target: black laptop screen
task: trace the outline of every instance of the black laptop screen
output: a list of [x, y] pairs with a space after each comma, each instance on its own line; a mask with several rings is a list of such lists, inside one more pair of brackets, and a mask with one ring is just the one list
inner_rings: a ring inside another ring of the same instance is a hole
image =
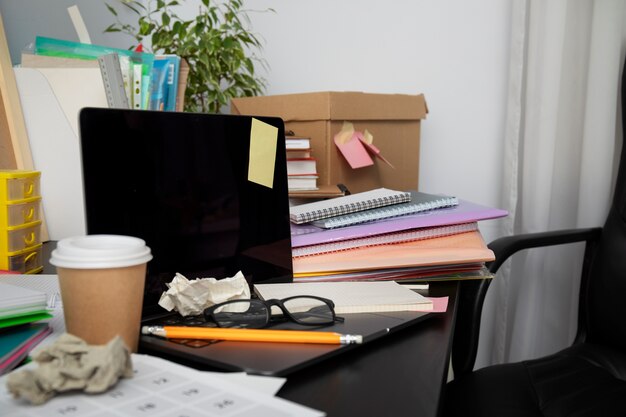
[[248, 180], [252, 117], [244, 116], [85, 108], [80, 112], [80, 133], [87, 234], [121, 234], [143, 238], [152, 251], [154, 259], [148, 263], [144, 312], [150, 311], [177, 271], [190, 279], [209, 277], [224, 278], [241, 271], [250, 282], [271, 281], [286, 282], [292, 279], [291, 250], [283, 121], [278, 118], [256, 118], [278, 129], [273, 180], [271, 188]]

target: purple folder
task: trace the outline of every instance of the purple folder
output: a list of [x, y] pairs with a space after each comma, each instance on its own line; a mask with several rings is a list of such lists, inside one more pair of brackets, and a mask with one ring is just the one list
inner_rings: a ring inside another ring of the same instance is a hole
[[508, 216], [508, 211], [489, 207], [462, 200], [459, 200], [459, 204], [453, 207], [439, 209], [372, 222], [334, 229], [324, 229], [308, 224], [299, 225], [291, 224], [291, 231], [292, 247], [298, 247], [365, 237], [419, 228], [440, 226], [492, 219]]

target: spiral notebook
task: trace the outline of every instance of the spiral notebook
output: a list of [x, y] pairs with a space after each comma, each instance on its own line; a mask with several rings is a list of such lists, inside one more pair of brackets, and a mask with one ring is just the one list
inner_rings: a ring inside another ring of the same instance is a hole
[[292, 248], [292, 257], [308, 256], [372, 246], [376, 246], [435, 238], [479, 230], [476, 222], [467, 223], [427, 228], [414, 229], [405, 231], [372, 236], [341, 241]]
[[328, 218], [311, 222], [315, 226], [327, 229], [342, 227], [378, 220], [405, 215], [417, 213], [441, 208], [459, 205], [456, 197], [430, 194], [414, 191], [410, 191], [410, 201], [403, 203], [386, 206]]
[[307, 223], [322, 219], [361, 211], [386, 206], [408, 202], [412, 195], [408, 192], [397, 191], [384, 188], [379, 188], [373, 190], [325, 200], [290, 207], [290, 221], [297, 224]]

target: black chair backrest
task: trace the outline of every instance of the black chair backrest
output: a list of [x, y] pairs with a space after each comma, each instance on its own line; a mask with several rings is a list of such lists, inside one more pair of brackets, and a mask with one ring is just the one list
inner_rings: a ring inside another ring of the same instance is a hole
[[[591, 266], [589, 284], [587, 290], [587, 300], [584, 299], [585, 287], [581, 287], [581, 303], [585, 303], [587, 307], [587, 316], [579, 318], [586, 321], [587, 329], [587, 340], [591, 342], [606, 344], [619, 349], [626, 349], [626, 146], [622, 146], [621, 156], [613, 199], [607, 219], [603, 229], [599, 246]], [[622, 126], [626, 125], [626, 76], [622, 70], [621, 104]]]

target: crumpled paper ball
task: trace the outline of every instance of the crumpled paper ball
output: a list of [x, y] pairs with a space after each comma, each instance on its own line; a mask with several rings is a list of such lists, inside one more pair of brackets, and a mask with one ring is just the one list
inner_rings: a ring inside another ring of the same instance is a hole
[[38, 351], [32, 359], [39, 365], [35, 370], [28, 369], [11, 373], [7, 379], [7, 387], [10, 393], [16, 398], [23, 398], [33, 404], [38, 405], [43, 404], [60, 392], [73, 390], [82, 390], [88, 393], [100, 393], [105, 391], [116, 384], [120, 378], [131, 378], [133, 374], [130, 352], [124, 343], [122, 338], [117, 336], [105, 345], [89, 345], [82, 339], [73, 335], [65, 333], [58, 338], [54, 343]]
[[163, 293], [159, 301], [159, 305], [169, 311], [176, 311], [183, 316], [201, 315], [205, 309], [213, 305], [221, 303], [226, 301], [238, 299], [250, 299], [250, 288], [240, 270], [235, 276], [223, 279], [209, 278], [201, 278], [190, 280], [178, 272], [171, 282], [167, 284], [168, 290]]

